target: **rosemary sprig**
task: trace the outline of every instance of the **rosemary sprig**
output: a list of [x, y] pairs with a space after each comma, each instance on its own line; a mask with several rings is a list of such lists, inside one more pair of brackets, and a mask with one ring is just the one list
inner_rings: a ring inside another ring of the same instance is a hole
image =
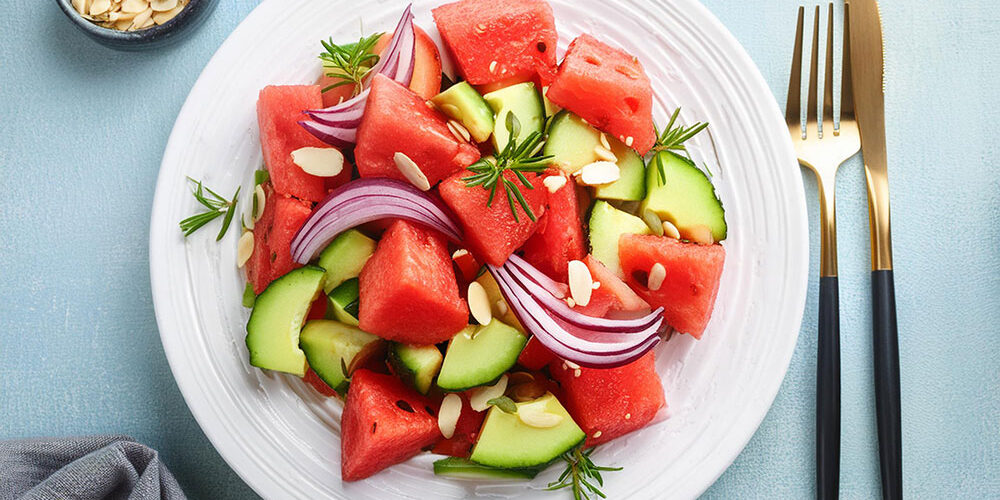
[[[654, 127], [657, 139], [651, 151], [655, 152], [666, 151], [683, 151], [686, 155], [687, 151], [684, 143], [709, 126], [708, 123], [703, 123], [699, 122], [689, 127], [675, 126], [675, 123], [679, 115], [681, 108], [679, 107], [675, 109], [662, 133]], [[659, 160], [655, 160], [659, 169], [660, 179], [661, 183], [665, 181], [665, 170]]]
[[235, 213], [240, 188], [238, 187], [232, 199], [228, 200], [209, 188], [203, 186], [202, 182], [188, 177], [189, 181], [195, 184], [192, 193], [195, 199], [208, 210], [191, 216], [178, 223], [185, 237], [186, 237], [220, 216], [224, 216], [221, 229], [217, 236], [217, 241], [222, 239], [230, 226]]
[[[605, 494], [598, 489], [603, 486], [602, 472], [621, 471], [622, 467], [604, 467], [596, 466], [590, 458], [595, 448], [590, 448], [584, 452], [580, 446], [566, 453], [560, 457], [567, 463], [566, 468], [555, 482], [549, 483], [547, 490], [557, 490], [567, 488], [571, 488], [575, 500], [589, 500], [591, 493], [601, 498], [606, 498]], [[596, 481], [597, 485], [592, 484]]]
[[491, 206], [497, 191], [498, 185], [502, 185], [511, 211], [516, 222], [519, 222], [515, 201], [533, 222], [536, 218], [517, 184], [504, 176], [505, 170], [513, 172], [522, 186], [528, 189], [535, 189], [524, 174], [526, 172], [543, 173], [552, 155], [537, 156], [542, 144], [542, 135], [537, 131], [532, 132], [520, 144], [516, 140], [520, 133], [520, 122], [512, 112], [508, 112], [505, 122], [509, 137], [507, 144], [502, 151], [497, 152], [494, 158], [484, 157], [466, 168], [475, 175], [462, 178], [467, 187], [481, 186], [490, 192], [486, 206]]
[[331, 38], [327, 41], [321, 41], [325, 51], [318, 56], [323, 62], [324, 69], [327, 76], [341, 79], [341, 81], [323, 88], [323, 92], [345, 85], [354, 85], [353, 95], [357, 95], [362, 89], [362, 81], [379, 59], [378, 55], [370, 52], [383, 33], [376, 33], [366, 37], [361, 37], [358, 42], [341, 45], [335, 44]]

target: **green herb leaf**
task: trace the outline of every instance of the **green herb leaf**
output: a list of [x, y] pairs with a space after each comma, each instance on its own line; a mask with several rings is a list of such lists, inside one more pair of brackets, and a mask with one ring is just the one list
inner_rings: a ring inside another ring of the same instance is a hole
[[[604, 483], [600, 472], [621, 471], [622, 467], [606, 467], [596, 466], [590, 457], [595, 448], [591, 448], [586, 451], [579, 447], [566, 453], [561, 457], [567, 465], [556, 481], [548, 484], [548, 490], [557, 490], [571, 487], [575, 500], [589, 500], [591, 494], [601, 498], [606, 498], [605, 494], [599, 489]], [[592, 481], [597, 481], [595, 486]]]
[[[689, 127], [684, 127], [679, 125], [675, 126], [676, 121], [682, 108], [678, 107], [673, 112], [663, 132], [659, 133], [654, 124], [654, 130], [657, 136], [657, 139], [651, 151], [655, 152], [666, 151], [683, 151], [686, 155], [687, 151], [684, 143], [709, 126], [708, 123], [703, 123], [699, 122]], [[657, 155], [654, 159], [657, 163], [657, 167], [659, 171], [661, 183], [666, 181], [664, 168]]]
[[247, 308], [251, 308], [255, 305], [256, 296], [252, 283], [247, 283], [245, 287], [242, 302], [243, 306]]
[[220, 216], [224, 216], [222, 227], [217, 237], [217, 241], [222, 238], [230, 226], [235, 214], [240, 188], [238, 188], [230, 201], [203, 185], [201, 181], [196, 181], [190, 177], [187, 179], [195, 185], [191, 192], [198, 203], [205, 207], [206, 211], [193, 215], [183, 220], [179, 224], [184, 236], [186, 237]]
[[354, 85], [352, 96], [361, 92], [363, 81], [380, 57], [372, 52], [374, 46], [382, 35], [382, 33], [376, 33], [366, 37], [361, 37], [357, 42], [342, 45], [338, 45], [333, 42], [332, 38], [327, 41], [321, 41], [325, 51], [318, 56], [323, 62], [324, 69], [326, 76], [342, 79], [342, 81], [326, 87], [321, 91], [325, 92], [344, 85]]
[[487, 406], [495, 406], [505, 413], [512, 414], [517, 414], [517, 407], [514, 401], [510, 398], [506, 396], [500, 396], [492, 399], [487, 402]]
[[269, 181], [270, 177], [269, 175], [269, 171], [263, 169], [255, 171], [254, 180], [255, 178], [255, 185], [261, 185]]

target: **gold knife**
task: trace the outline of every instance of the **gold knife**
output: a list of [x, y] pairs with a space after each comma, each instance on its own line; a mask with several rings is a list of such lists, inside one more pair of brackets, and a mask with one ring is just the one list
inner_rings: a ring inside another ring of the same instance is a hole
[[855, 114], [860, 129], [862, 149], [867, 178], [871, 240], [873, 311], [873, 328], [876, 404], [882, 495], [886, 499], [902, 499], [902, 487], [901, 418], [898, 343], [892, 262], [889, 199], [884, 110], [884, 50], [879, 8], [876, 0], [846, 0], [845, 8], [850, 22], [850, 48], [852, 64], [852, 86], [855, 102]]

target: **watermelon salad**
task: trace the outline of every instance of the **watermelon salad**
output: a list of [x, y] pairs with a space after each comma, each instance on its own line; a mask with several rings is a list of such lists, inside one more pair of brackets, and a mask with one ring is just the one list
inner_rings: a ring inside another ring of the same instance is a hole
[[[589, 456], [594, 448], [662, 419], [667, 403], [655, 365], [655, 348], [675, 333], [701, 338], [711, 317], [725, 259], [726, 220], [709, 176], [688, 157], [683, 144], [707, 125], [680, 126], [676, 110], [664, 128], [653, 126], [653, 89], [640, 60], [597, 34], [580, 34], [558, 58], [554, 12], [544, 0], [462, 0], [433, 8], [433, 21], [443, 45], [439, 47], [406, 8], [394, 30], [340, 45], [323, 41], [323, 77], [314, 84], [267, 86], [259, 92], [257, 111], [265, 169], [255, 173], [251, 212], [244, 218], [238, 256], [248, 281], [244, 304], [251, 309], [245, 342], [252, 366], [300, 377], [325, 396], [342, 400], [342, 481], [357, 481], [426, 451], [441, 455], [433, 470], [439, 475], [528, 479], [561, 459], [567, 469], [550, 487], [597, 495], [602, 478]], [[442, 74], [442, 55], [454, 62], [455, 74]]]

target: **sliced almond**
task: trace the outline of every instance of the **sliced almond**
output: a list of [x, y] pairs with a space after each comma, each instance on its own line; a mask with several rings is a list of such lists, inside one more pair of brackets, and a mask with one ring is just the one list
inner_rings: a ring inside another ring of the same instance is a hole
[[460, 141], [469, 142], [471, 141], [471, 135], [469, 131], [459, 122], [455, 120], [448, 120], [447, 125], [453, 136]]
[[121, 10], [124, 12], [136, 13], [137, 14], [142, 12], [149, 8], [149, 0], [124, 0], [121, 5], [122, 5]]
[[172, 19], [177, 16], [184, 7], [183, 5], [179, 5], [176, 7], [168, 11], [154, 13], [153, 18], [154, 22], [158, 25], [164, 24]]
[[394, 160], [397, 167], [408, 181], [422, 191], [427, 191], [431, 187], [429, 181], [413, 160], [401, 152], [394, 153]]
[[468, 289], [467, 298], [470, 311], [474, 319], [481, 325], [488, 325], [492, 319], [492, 314], [489, 297], [484, 287], [478, 281], [474, 281], [469, 284]]
[[470, 407], [475, 411], [480, 412], [484, 411], [489, 407], [488, 402], [505, 394], [508, 382], [508, 377], [504, 373], [497, 382], [497, 383], [491, 386], [486, 386], [480, 387], [474, 390], [470, 398]]
[[581, 306], [586, 306], [589, 304], [593, 290], [593, 278], [586, 264], [579, 260], [573, 260], [568, 263], [568, 283], [571, 296], [576, 303]]
[[254, 234], [250, 230], [243, 233], [238, 242], [237, 253], [237, 261], [238, 267], [242, 268], [252, 255], [254, 248]]
[[139, 29], [144, 29], [153, 26], [155, 23], [151, 15], [147, 20], [140, 25], [136, 27]]
[[611, 146], [608, 139], [606, 134], [602, 132], [600, 136], [600, 142], [603, 147], [609, 150], [611, 149]]
[[601, 160], [611, 162], [616, 162], [617, 158], [611, 150], [601, 145], [597, 145], [594, 149], [594, 152], [598, 159]]
[[597, 161], [584, 166], [580, 171], [580, 180], [583, 184], [592, 186], [606, 184], [616, 181], [620, 178], [620, 169], [616, 164], [608, 161]]
[[576, 306], [576, 304], [575, 300], [571, 297], [568, 297], [564, 299], [567, 305], [571, 308]]
[[306, 173], [319, 177], [334, 177], [342, 172], [344, 164], [344, 156], [337, 148], [304, 147], [291, 152], [292, 161], [297, 165]]
[[113, 24], [114, 29], [121, 31], [128, 30], [132, 26], [132, 22], [135, 15], [134, 13], [130, 13], [133, 15], [133, 18], [121, 18]]
[[713, 245], [714, 240], [711, 229], [705, 225], [696, 225], [685, 230], [685, 238], [693, 242], [702, 245]]
[[87, 14], [89, 11], [89, 5], [86, 5], [90, 2], [87, 0], [72, 0], [72, 5], [74, 9], [79, 14]]
[[453, 393], [449, 393], [442, 400], [438, 413], [438, 426], [443, 436], [447, 439], [453, 437], [462, 409], [462, 401], [461, 397]]
[[103, 14], [109, 11], [111, 7], [111, 0], [93, 0], [88, 13], [92, 16], [95, 16]]
[[662, 223], [662, 227], [663, 235], [671, 238], [678, 239], [681, 237], [679, 231], [675, 225], [669, 221], [664, 220]]
[[463, 248], [456, 250], [452, 255], [452, 259], [454, 260], [469, 254], [468, 250], [467, 250]]
[[522, 423], [531, 427], [538, 428], [549, 428], [557, 426], [563, 421], [564, 416], [548, 412], [546, 408], [547, 400], [519, 404], [517, 414]]
[[255, 224], [259, 220], [263, 213], [266, 205], [266, 195], [262, 185], [257, 185], [254, 190], [255, 202], [256, 208], [255, 213], [252, 214], [252, 219]]
[[642, 218], [652, 232], [658, 236], [662, 236], [664, 229], [660, 218], [654, 211], [647, 209], [642, 212]]
[[164, 12], [172, 10], [178, 6], [178, 0], [150, 0], [150, 7], [156, 12]]
[[665, 268], [661, 263], [657, 262], [651, 268], [649, 272], [647, 284], [647, 288], [652, 291], [657, 291], [661, 287], [665, 277]]
[[550, 193], [555, 193], [565, 185], [567, 181], [566, 177], [562, 175], [551, 175], [544, 178], [542, 182], [547, 189]]
[[564, 360], [563, 363], [566, 368], [576, 370], [580, 369], [580, 366], [573, 362], [568, 360]]
[[495, 73], [496, 68], [498, 64], [499, 63], [495, 60], [494, 60], [490, 62], [489, 69], [490, 73]]
[[147, 9], [136, 15], [131, 24], [130, 29], [137, 29], [143, 26], [146, 22], [151, 20], [152, 14], [153, 12], [151, 8], [147, 8]]
[[624, 142], [626, 146], [630, 147], [633, 145], [634, 139], [632, 136], [627, 136], [623, 142]]

